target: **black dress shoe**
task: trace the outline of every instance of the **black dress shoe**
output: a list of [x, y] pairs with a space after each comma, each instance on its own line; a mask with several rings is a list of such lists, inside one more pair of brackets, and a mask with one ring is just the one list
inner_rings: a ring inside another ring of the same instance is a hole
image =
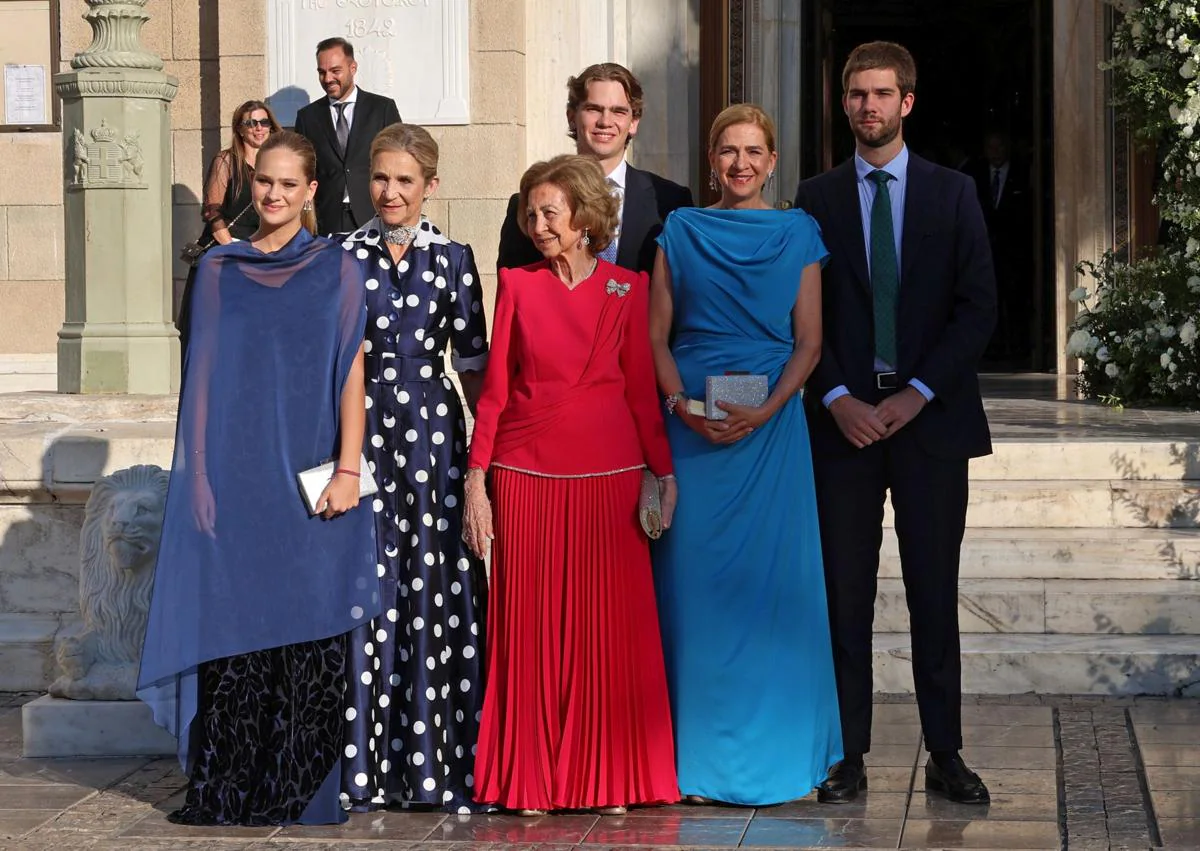
[[867, 779], [862, 761], [851, 761], [843, 760], [835, 764], [824, 781], [818, 786], [818, 801], [822, 803], [842, 804], [851, 802], [857, 798], [859, 791], [867, 790]]
[[925, 787], [927, 791], [942, 795], [952, 802], [968, 804], [990, 804], [989, 792], [980, 777], [968, 768], [962, 758], [957, 754], [940, 765], [931, 758], [927, 762], [925, 769]]

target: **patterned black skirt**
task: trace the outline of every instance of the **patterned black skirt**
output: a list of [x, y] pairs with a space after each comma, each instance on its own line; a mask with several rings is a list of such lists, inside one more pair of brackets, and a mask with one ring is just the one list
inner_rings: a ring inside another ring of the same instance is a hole
[[345, 635], [219, 659], [201, 665], [199, 708], [193, 727], [195, 761], [190, 774], [185, 806], [167, 816], [172, 822], [201, 825], [283, 825], [297, 822], [338, 762], [342, 737], [345, 654]]

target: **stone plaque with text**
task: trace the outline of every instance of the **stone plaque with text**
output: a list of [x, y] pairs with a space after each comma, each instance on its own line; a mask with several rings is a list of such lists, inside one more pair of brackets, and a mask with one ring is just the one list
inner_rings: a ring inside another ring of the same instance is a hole
[[317, 81], [315, 47], [323, 39], [339, 35], [353, 44], [358, 68], [356, 83], [366, 90], [394, 98], [404, 121], [424, 125], [469, 124], [469, 0], [269, 0], [268, 70], [269, 101], [282, 125], [292, 126], [298, 108], [325, 94]]

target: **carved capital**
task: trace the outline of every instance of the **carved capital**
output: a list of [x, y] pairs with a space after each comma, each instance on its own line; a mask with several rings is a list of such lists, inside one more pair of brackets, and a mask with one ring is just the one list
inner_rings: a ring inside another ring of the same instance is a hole
[[162, 76], [158, 79], [140, 79], [122, 75], [116, 78], [109, 77], [97, 78], [79, 74], [69, 73], [56, 76], [55, 84], [60, 96], [67, 100], [83, 97], [118, 97], [156, 99], [171, 102], [178, 92], [178, 82], [174, 77]]
[[83, 16], [92, 27], [93, 37], [91, 45], [73, 58], [70, 64], [74, 69], [97, 68], [119, 68], [160, 70], [164, 67], [161, 58], [145, 50], [140, 40], [141, 29], [151, 16], [143, 9], [149, 0], [86, 0], [89, 9]]

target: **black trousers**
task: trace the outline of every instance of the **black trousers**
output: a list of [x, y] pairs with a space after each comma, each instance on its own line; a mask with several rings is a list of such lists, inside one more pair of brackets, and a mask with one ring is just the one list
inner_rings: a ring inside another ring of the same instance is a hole
[[891, 438], [852, 453], [814, 453], [814, 469], [845, 753], [868, 753], [870, 746], [873, 683], [872, 664], [872, 631], [885, 496], [891, 492], [910, 622], [914, 681], [926, 748], [931, 751], [961, 749], [961, 668], [957, 605], [960, 546], [964, 532], [968, 490], [968, 463], [966, 459], [940, 459], [926, 453], [908, 430], [902, 429]]
[[357, 229], [359, 225], [349, 204], [342, 204], [342, 209], [340, 225], [336, 232], [344, 232], [348, 233]]

